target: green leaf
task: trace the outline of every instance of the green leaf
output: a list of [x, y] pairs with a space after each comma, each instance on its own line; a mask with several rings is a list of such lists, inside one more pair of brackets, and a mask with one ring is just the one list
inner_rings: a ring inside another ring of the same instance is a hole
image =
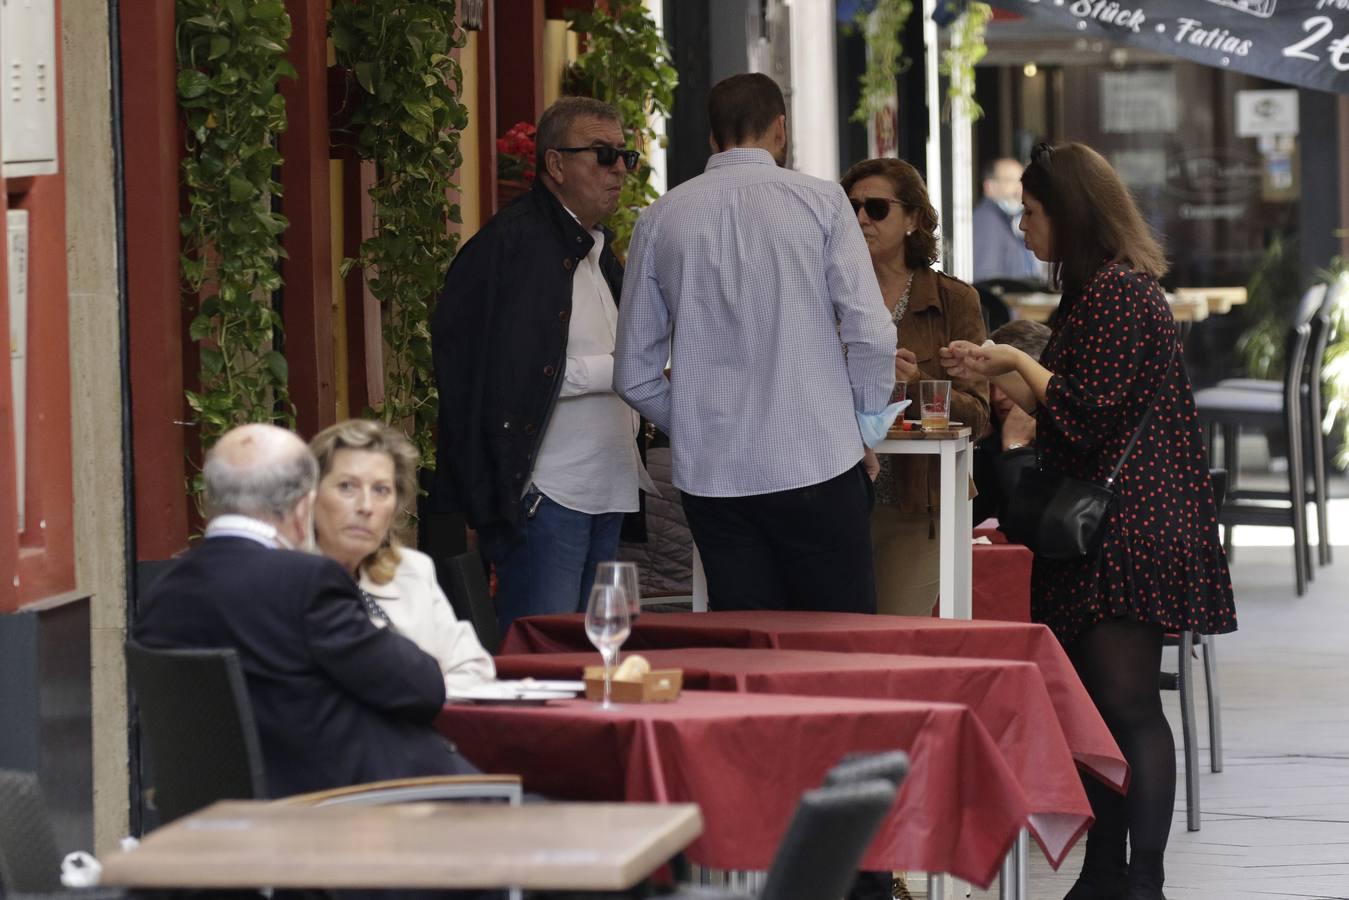
[[212, 335], [214, 331], [214, 324], [212, 320], [205, 315], [200, 315], [192, 320], [189, 330], [189, 335], [192, 340], [196, 341], [200, 341]]
[[201, 363], [203, 372], [210, 376], [218, 375], [223, 371], [224, 363], [224, 356], [219, 349], [204, 346], [199, 349]]
[[355, 64], [353, 71], [359, 84], [369, 93], [374, 93], [372, 69], [371, 63], [362, 61]]
[[204, 73], [196, 70], [187, 69], [180, 72], [176, 80], [178, 95], [184, 99], [192, 99], [202, 96], [211, 88], [212, 82], [211, 78]]
[[272, 351], [267, 354], [266, 359], [267, 367], [278, 383], [285, 384], [288, 382], [288, 365], [287, 361], [283, 355], [276, 351]]
[[286, 15], [284, 4], [281, 0], [253, 0], [249, 13], [254, 20], [262, 20], [282, 18]]

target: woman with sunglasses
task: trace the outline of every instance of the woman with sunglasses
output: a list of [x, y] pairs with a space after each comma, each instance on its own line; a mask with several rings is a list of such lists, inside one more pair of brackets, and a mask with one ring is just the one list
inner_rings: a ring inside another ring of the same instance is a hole
[[[938, 256], [937, 217], [920, 174], [911, 164], [891, 157], [863, 161], [849, 168], [842, 181], [867, 243], [882, 295], [897, 327], [896, 396], [907, 388], [912, 419], [917, 415], [918, 382], [924, 379], [948, 379], [938, 360], [938, 350], [957, 339], [980, 343], [986, 338], [978, 295], [970, 285], [931, 269]], [[934, 457], [882, 456], [875, 484], [876, 502], [871, 519], [878, 613], [929, 616], [937, 598], [939, 575], [939, 544], [936, 533], [940, 478], [939, 460]], [[981, 436], [989, 421], [988, 387], [983, 378], [953, 378], [950, 416]]]
[[[1054, 148], [1040, 144], [1022, 177], [1025, 209], [1020, 223], [1028, 248], [1050, 266], [1062, 293], [1049, 342], [1038, 363], [1012, 346], [958, 342], [942, 352], [943, 362], [954, 375], [986, 375], [1036, 419], [1040, 468], [1102, 484], [1121, 458], [1126, 460], [1114, 485], [1116, 504], [1096, 553], [1069, 561], [1035, 558], [1032, 580], [1032, 617], [1056, 632], [1131, 767], [1128, 795], [1117, 794], [1091, 778], [1083, 778], [1096, 820], [1088, 833], [1084, 868], [1067, 898], [1163, 899], [1163, 856], [1173, 816], [1176, 770], [1173, 736], [1163, 712], [1158, 679], [1164, 632], [1225, 633], [1236, 628], [1229, 572], [1217, 532], [1217, 520], [1204, 443], [1178, 341], [1178, 329], [1157, 279], [1167, 271], [1164, 255], [1122, 181], [1102, 156], [1082, 144], [1070, 143]], [[1124, 450], [1150, 408], [1152, 415], [1126, 459]]]

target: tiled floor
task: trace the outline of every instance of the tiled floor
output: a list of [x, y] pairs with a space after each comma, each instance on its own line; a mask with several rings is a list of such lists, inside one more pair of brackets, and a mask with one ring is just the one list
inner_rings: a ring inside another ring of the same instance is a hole
[[[1226, 769], [1218, 775], [1207, 771], [1206, 703], [1200, 690], [1197, 715], [1201, 733], [1201, 831], [1186, 832], [1182, 769], [1179, 779], [1176, 814], [1167, 859], [1167, 895], [1170, 900], [1269, 900], [1273, 898], [1349, 898], [1349, 500], [1332, 501], [1331, 537], [1337, 545], [1334, 565], [1318, 568], [1307, 595], [1294, 597], [1289, 546], [1242, 546], [1265, 541], [1266, 529], [1238, 529], [1233, 565], [1240, 631], [1218, 639]], [[1069, 888], [1080, 865], [1080, 846], [1056, 874], [1033, 847], [1029, 895], [1036, 900], [1059, 900]], [[1167, 710], [1179, 743], [1180, 727], [1175, 693], [1166, 693]], [[997, 897], [996, 885], [991, 893], [975, 892], [977, 898]]]

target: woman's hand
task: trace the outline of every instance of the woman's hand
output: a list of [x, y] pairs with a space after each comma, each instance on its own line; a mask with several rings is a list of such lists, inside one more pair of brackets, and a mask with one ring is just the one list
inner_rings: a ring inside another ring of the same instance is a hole
[[896, 382], [906, 384], [918, 378], [920, 374], [916, 356], [912, 351], [904, 348], [900, 348], [896, 350], [895, 367], [895, 374]]
[[954, 341], [947, 347], [938, 349], [940, 362], [950, 376], [957, 378], [976, 376], [987, 378], [1003, 375], [1016, 370], [1018, 351], [1010, 346], [987, 342], [982, 346], [966, 341]]

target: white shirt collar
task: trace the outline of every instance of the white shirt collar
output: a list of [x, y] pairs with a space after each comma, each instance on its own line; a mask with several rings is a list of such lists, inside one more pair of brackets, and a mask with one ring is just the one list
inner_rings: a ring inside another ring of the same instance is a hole
[[224, 514], [211, 519], [205, 530], [205, 538], [222, 537], [233, 537], [249, 539], [272, 549], [279, 549], [283, 544], [274, 525], [252, 517], [236, 514]]

